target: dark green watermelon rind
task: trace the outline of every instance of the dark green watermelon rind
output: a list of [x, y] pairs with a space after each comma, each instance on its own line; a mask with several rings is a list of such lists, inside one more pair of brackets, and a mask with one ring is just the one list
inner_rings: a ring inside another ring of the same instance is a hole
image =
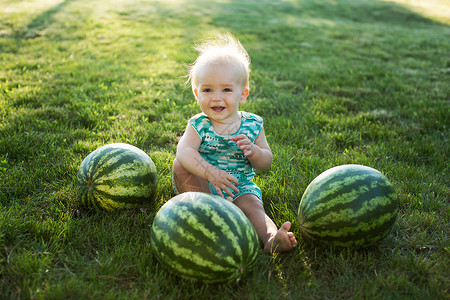
[[[397, 197], [394, 189], [387, 179], [379, 172], [371, 168], [360, 166], [356, 166], [352, 168], [337, 168], [333, 174], [329, 173], [324, 176], [320, 176], [309, 185], [302, 198], [299, 208], [299, 222], [302, 230], [308, 238], [322, 241], [329, 244], [341, 246], [368, 246], [383, 238], [388, 234], [396, 220], [398, 206]], [[374, 215], [379, 217], [373, 220]]]
[[[113, 144], [101, 147], [94, 151], [85, 158], [80, 166], [77, 176], [77, 183], [79, 196], [83, 205], [87, 207], [92, 207], [98, 210], [110, 210], [135, 207], [152, 199], [156, 189], [157, 179], [156, 167], [150, 157], [141, 150], [130, 145], [122, 144]], [[88, 187], [88, 181], [93, 185]], [[104, 179], [109, 176], [109, 179]]]
[[244, 276], [253, 266], [255, 262], [259, 245], [255, 230], [245, 215], [233, 204], [219, 197], [201, 193], [186, 193], [177, 196], [163, 206], [155, 218], [152, 228], [151, 243], [158, 260], [170, 270], [184, 278], [208, 283], [219, 282], [234, 282]]

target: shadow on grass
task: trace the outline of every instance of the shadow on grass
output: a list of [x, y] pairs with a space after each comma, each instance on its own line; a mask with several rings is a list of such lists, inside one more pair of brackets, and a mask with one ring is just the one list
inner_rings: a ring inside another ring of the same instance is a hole
[[400, 25], [439, 24], [431, 19], [421, 16], [393, 2], [375, 1], [341, 1], [337, 2], [328, 0], [329, 1], [312, 1], [307, 4], [307, 9], [311, 14], [311, 16], [326, 16], [332, 19], [336, 18], [361, 23], [373, 23], [396, 24]]
[[[288, 2], [279, 0], [275, 1], [263, 1], [257, 5], [236, 0], [231, 0], [221, 5], [220, 11], [224, 13], [218, 15], [214, 23], [218, 25], [223, 25], [232, 24], [232, 29], [241, 30], [252, 30], [251, 23], [255, 24], [254, 20], [250, 18], [245, 18], [245, 14], [254, 15], [259, 14], [268, 16], [268, 19], [261, 18], [261, 23], [273, 24], [271, 16], [278, 17], [281, 22], [289, 25], [289, 16], [293, 16], [300, 19], [317, 18], [332, 21], [347, 21], [364, 24], [369, 23], [378, 23], [409, 26], [430, 25], [434, 24], [439, 25], [446, 25], [420, 15], [396, 3], [380, 1], [355, 1], [343, 0], [337, 1], [331, 0], [317, 1], [301, 0]], [[243, 28], [242, 24], [251, 25]]]
[[20, 49], [23, 45], [23, 41], [35, 39], [41, 37], [46, 29], [56, 22], [55, 17], [58, 13], [65, 9], [69, 4], [78, 1], [76, 0], [65, 0], [57, 5], [45, 11], [34, 18], [26, 25], [17, 29], [12, 31], [11, 34], [3, 34], [0, 38], [4, 37], [8, 38], [8, 42], [5, 44], [0, 43], [0, 53], [18, 53]]
[[42, 13], [33, 19], [26, 27], [24, 31], [17, 33], [17, 37], [21, 38], [30, 39], [35, 38], [40, 36], [39, 32], [50, 26], [54, 20], [54, 16], [63, 9], [69, 4], [77, 0], [65, 0], [52, 8]]

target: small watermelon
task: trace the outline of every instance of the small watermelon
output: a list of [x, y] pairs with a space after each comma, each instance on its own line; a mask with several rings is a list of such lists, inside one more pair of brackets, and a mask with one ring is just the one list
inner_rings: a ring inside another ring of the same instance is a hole
[[388, 234], [396, 220], [398, 207], [397, 197], [394, 188], [383, 174], [372, 168], [360, 165], [342, 165], [330, 169], [322, 173], [311, 182], [305, 191], [299, 205], [298, 218], [301, 231], [307, 238], [320, 241], [330, 245], [349, 247], [363, 247], [368, 246], [382, 239]]
[[255, 262], [259, 247], [259, 242], [255, 229], [242, 211], [234, 204], [218, 196], [197, 192], [188, 192], [176, 196], [163, 205], [155, 217], [151, 232], [151, 243], [153, 251], [161, 264], [179, 276], [188, 279], [205, 283], [222, 282], [234, 283], [244, 277], [251, 269]]
[[81, 163], [77, 176], [77, 184], [78, 198], [85, 207], [111, 211], [116, 209], [137, 207], [138, 206], [152, 201], [157, 185], [157, 174], [155, 165], [149, 156], [144, 152], [138, 148], [128, 144], [120, 143], [116, 143], [103, 146], [90, 153]]

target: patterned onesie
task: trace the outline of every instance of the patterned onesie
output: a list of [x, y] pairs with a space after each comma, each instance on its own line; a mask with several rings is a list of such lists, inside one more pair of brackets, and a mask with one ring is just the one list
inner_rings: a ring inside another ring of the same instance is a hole
[[[253, 169], [248, 159], [243, 152], [232, 139], [232, 137], [242, 134], [246, 135], [250, 140], [253, 143], [260, 133], [262, 129], [263, 121], [260, 116], [246, 112], [240, 112], [241, 116], [241, 124], [239, 130], [233, 134], [228, 136], [221, 136], [216, 133], [212, 124], [208, 118], [203, 112], [192, 117], [188, 122], [198, 134], [201, 139], [201, 144], [199, 150], [200, 155], [209, 163], [218, 168], [223, 170], [237, 178], [239, 182], [238, 188], [239, 192], [234, 195], [233, 200], [242, 195], [247, 194], [255, 194], [262, 203], [262, 194], [260, 189], [252, 180], [255, 174]], [[211, 194], [218, 195], [217, 191], [209, 184]], [[224, 196], [227, 193], [223, 192]]]

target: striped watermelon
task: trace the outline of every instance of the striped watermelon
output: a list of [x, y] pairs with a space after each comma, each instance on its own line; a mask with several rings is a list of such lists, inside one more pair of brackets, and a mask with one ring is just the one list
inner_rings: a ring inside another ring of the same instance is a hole
[[77, 176], [77, 185], [78, 197], [84, 206], [98, 210], [112, 210], [126, 208], [136, 207], [152, 200], [157, 184], [157, 174], [155, 165], [149, 156], [140, 149], [128, 144], [120, 143], [116, 143], [103, 146], [90, 153], [83, 161], [79, 168]]
[[244, 277], [253, 266], [256, 259], [259, 247], [258, 237], [254, 228], [248, 219], [240, 209], [232, 203], [218, 196], [197, 192], [188, 192], [176, 196], [163, 205], [157, 214], [152, 225], [151, 242], [154, 253], [161, 264], [179, 276], [189, 279], [206, 283], [221, 282], [235, 282]]
[[361, 247], [368, 246], [383, 238], [388, 234], [396, 220], [398, 205], [397, 197], [394, 188], [385, 176], [375, 169], [360, 165], [342, 165], [330, 169], [322, 173], [310, 183], [304, 193], [299, 206], [298, 217], [301, 231], [307, 238], [320, 241], [330, 245], [349, 247]]

